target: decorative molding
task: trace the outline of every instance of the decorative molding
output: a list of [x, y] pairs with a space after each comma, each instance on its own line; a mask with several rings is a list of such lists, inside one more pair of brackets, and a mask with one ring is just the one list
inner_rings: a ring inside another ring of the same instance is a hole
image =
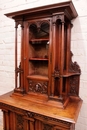
[[27, 117], [32, 118], [34, 118], [35, 114], [36, 113], [30, 112], [28, 112], [26, 113]]
[[46, 116], [40, 115], [41, 114], [36, 114], [34, 115], [40, 118], [42, 118], [46, 121], [53, 121], [58, 123], [62, 123], [68, 126], [72, 125], [71, 124], [71, 123], [57, 119]]
[[54, 70], [54, 74], [53, 72], [52, 77], [57, 78], [61, 78], [62, 76], [60, 74], [59, 70]]
[[79, 77], [77, 76], [74, 76], [70, 77], [70, 91], [69, 95], [73, 95], [78, 96], [78, 92], [79, 84]]
[[59, 15], [58, 14], [57, 19], [61, 20], [61, 24], [62, 23], [66, 22], [64, 20], [64, 15]]
[[18, 28], [18, 25], [21, 25], [22, 30], [24, 27], [24, 22], [22, 21], [18, 21], [16, 22], [15, 23], [15, 28]]
[[53, 25], [55, 25], [57, 20], [60, 20], [61, 24], [62, 23], [66, 22], [64, 20], [64, 15], [54, 15], [53, 18], [53, 22], [52, 20]]

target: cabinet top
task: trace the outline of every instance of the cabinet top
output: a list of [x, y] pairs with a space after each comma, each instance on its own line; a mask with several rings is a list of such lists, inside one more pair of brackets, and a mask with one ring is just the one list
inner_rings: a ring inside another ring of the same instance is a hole
[[78, 16], [76, 15], [78, 15], [76, 10], [71, 0], [70, 1], [62, 2], [54, 4], [52, 4], [44, 6], [37, 7], [23, 10], [18, 11], [5, 14], [6, 16], [16, 20], [17, 19], [22, 18], [20, 19], [24, 19], [23, 20], [27, 18], [25, 17], [31, 17], [31, 20], [36, 14], [37, 18], [40, 16], [46, 17], [47, 16], [53, 16], [61, 13], [68, 16], [69, 19], [71, 20], [76, 17]]
[[[6, 106], [6, 109], [8, 105], [10, 109], [12, 108], [13, 111], [14, 107], [18, 108], [23, 109], [21, 110], [29, 111], [33, 113], [36, 113], [40, 115], [44, 115], [44, 116], [57, 119], [68, 122], [72, 123], [76, 123], [77, 118], [82, 104], [82, 100], [77, 98], [75, 101], [72, 97], [70, 97], [70, 101], [65, 109], [61, 109], [57, 107], [54, 107], [49, 105], [48, 106], [46, 102], [40, 102], [38, 103], [34, 101], [30, 101], [33, 99], [28, 98], [27, 95], [23, 97], [23, 96], [20, 97], [19, 95], [17, 98], [17, 95], [11, 96], [12, 94], [12, 92], [10, 92], [1, 96], [0, 97], [0, 109], [3, 109], [1, 108]], [[12, 107], [10, 107], [10, 106], [14, 106]]]

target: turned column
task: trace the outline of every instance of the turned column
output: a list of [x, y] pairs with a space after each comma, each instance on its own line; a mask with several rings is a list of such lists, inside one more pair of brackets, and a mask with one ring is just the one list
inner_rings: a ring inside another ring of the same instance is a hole
[[[23, 43], [24, 37], [24, 30], [23, 21], [17, 21], [19, 22], [15, 22], [15, 87], [14, 92], [19, 93], [24, 93], [24, 87], [22, 86], [24, 86], [23, 71], [23, 66], [24, 68], [23, 63], [23, 57], [24, 49], [23, 51], [24, 47]], [[20, 62], [18, 66], [18, 25], [21, 25], [21, 44], [19, 49], [21, 50], [20, 53]]]

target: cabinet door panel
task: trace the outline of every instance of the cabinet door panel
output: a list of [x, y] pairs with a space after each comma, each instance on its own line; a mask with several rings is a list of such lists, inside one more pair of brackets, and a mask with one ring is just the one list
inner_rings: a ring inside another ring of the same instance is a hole
[[30, 130], [30, 129], [29, 126], [30, 128], [29, 122], [26, 118], [24, 121], [24, 130]]
[[35, 122], [35, 130], [43, 130], [43, 126], [41, 121], [37, 120]]
[[53, 126], [51, 124], [47, 124], [41, 121], [37, 120], [36, 119], [35, 126], [35, 130], [53, 130]]
[[22, 115], [16, 114], [16, 129], [14, 130], [24, 130], [24, 119]]
[[30, 121], [29, 125], [30, 123], [30, 129], [28, 130], [35, 130], [34, 122], [32, 121]]

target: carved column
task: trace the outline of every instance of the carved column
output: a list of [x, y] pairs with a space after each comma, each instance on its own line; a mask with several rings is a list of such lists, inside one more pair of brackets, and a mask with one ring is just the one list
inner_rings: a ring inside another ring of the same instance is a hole
[[[17, 32], [18, 24], [19, 23], [15, 22], [15, 71], [17, 68]], [[17, 87], [17, 73], [15, 73], [15, 90]]]
[[61, 74], [60, 79], [60, 86], [59, 90], [60, 88], [59, 92], [60, 90], [59, 95], [62, 100], [62, 95], [63, 81], [63, 77], [61, 76], [63, 76], [64, 62], [64, 14], [61, 18], [62, 28], [62, 33], [61, 31], [62, 35], [62, 38], [61, 36], [62, 41], [60, 46], [61, 50], [60, 54], [61, 52], [60, 57], [61, 55], [60, 60], [60, 76]]
[[[23, 40], [24, 36], [24, 30], [23, 21], [17, 21], [19, 22], [15, 22], [15, 87], [14, 92], [17, 93], [22, 93], [23, 95], [24, 91], [24, 87], [23, 89], [24, 84], [23, 73], [23, 49], [24, 47], [23, 42], [24, 38]], [[21, 26], [21, 46], [20, 51], [21, 49], [20, 58], [20, 62], [19, 66], [17, 65], [18, 61], [17, 54], [18, 56], [18, 51], [17, 53], [18, 49], [17, 51], [18, 47], [18, 39], [17, 41], [18, 38], [17, 33], [18, 29], [17, 31], [19, 23]], [[19, 80], [18, 77], [18, 73], [19, 75]], [[19, 82], [19, 87], [18, 85]]]
[[52, 25], [53, 29], [53, 31], [52, 29], [53, 33], [52, 40], [53, 38], [52, 45], [52, 50], [53, 48], [52, 53], [53, 53], [52, 56], [53, 61], [52, 62], [52, 83], [51, 92], [51, 96], [54, 96], [55, 83], [55, 79], [53, 75], [55, 70], [55, 66], [56, 56], [56, 16], [53, 16], [53, 22], [52, 20], [53, 27]]
[[66, 57], [67, 57], [66, 60], [66, 68], [67, 66], [66, 70], [68, 73], [69, 69], [70, 57], [70, 52], [71, 44], [70, 46], [71, 42], [70, 44], [71, 38], [71, 23], [68, 23], [67, 28], [67, 49], [66, 54], [67, 52]]

